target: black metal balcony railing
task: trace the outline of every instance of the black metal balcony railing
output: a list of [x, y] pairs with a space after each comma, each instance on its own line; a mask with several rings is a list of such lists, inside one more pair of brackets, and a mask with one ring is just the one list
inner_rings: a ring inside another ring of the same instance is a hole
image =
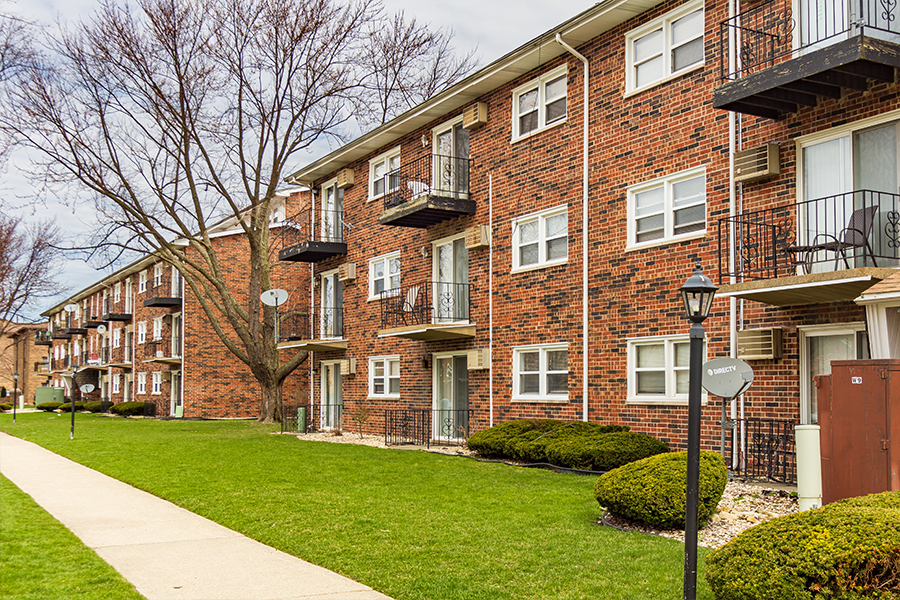
[[[723, 218], [718, 221], [718, 254], [720, 283], [730, 276], [748, 279], [764, 279], [868, 266], [891, 267], [900, 265], [900, 195], [862, 190]], [[734, 247], [734, 270], [729, 269], [729, 259], [733, 243]]]
[[381, 292], [380, 298], [382, 329], [386, 329], [405, 326], [459, 322], [468, 322], [470, 313], [470, 283], [425, 282], [420, 284]]
[[67, 356], [62, 358], [54, 359], [51, 362], [51, 370], [58, 371], [66, 369], [69, 367], [71, 362], [70, 357]]
[[752, 418], [735, 420], [730, 455], [725, 457], [726, 464], [733, 466], [735, 473], [749, 478], [769, 480], [786, 484], [796, 484], [797, 469], [794, 430], [796, 423], [792, 421]]
[[403, 409], [395, 410], [389, 409], [385, 411], [384, 432], [386, 445], [396, 445], [411, 444], [429, 447], [433, 445], [463, 445], [469, 437], [469, 425], [473, 411], [468, 409], [447, 409], [443, 410], [421, 409]]
[[52, 341], [51, 332], [49, 331], [40, 331], [35, 333], [35, 345], [51, 345]]
[[284, 225], [281, 229], [281, 248], [285, 249], [303, 242], [315, 241], [341, 243], [345, 241], [343, 211], [312, 209], [306, 209], [284, 220]]
[[99, 356], [100, 364], [108, 364], [110, 361], [110, 348], [106, 347], [102, 347], [99, 352]]
[[[173, 285], [172, 282], [167, 280], [168, 281], [161, 281], [153, 285], [149, 285], [154, 282], [148, 282], [148, 287], [146, 293], [146, 297], [161, 298], [181, 298], [181, 292], [180, 285]], [[126, 312], [130, 312], [127, 306], [126, 308]]]
[[343, 324], [343, 313], [342, 308], [330, 307], [324, 307], [311, 312], [299, 311], [287, 311], [281, 315], [279, 334], [281, 340], [342, 339], [344, 335]]
[[174, 345], [171, 339], [165, 338], [149, 341], [145, 343], [145, 358], [149, 359], [156, 358], [180, 358], [180, 344]]
[[[847, 2], [815, 2], [809, 0], [799, 3], [801, 14], [792, 12], [796, 0], [770, 0], [720, 23], [719, 40], [720, 80], [727, 81], [764, 69], [804, 53], [851, 36], [864, 35], [897, 41], [900, 34], [900, 13], [897, 0], [851, 0]], [[739, 67], [730, 70], [728, 63], [729, 46], [733, 43], [737, 50]], [[815, 14], [808, 16], [804, 8]]]
[[469, 180], [471, 161], [468, 157], [458, 157], [434, 154], [425, 156], [385, 174], [384, 179], [384, 210], [388, 210], [425, 195], [462, 199], [469, 199]]

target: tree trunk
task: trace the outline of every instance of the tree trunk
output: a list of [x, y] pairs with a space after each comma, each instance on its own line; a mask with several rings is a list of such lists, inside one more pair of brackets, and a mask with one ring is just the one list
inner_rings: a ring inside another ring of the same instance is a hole
[[271, 381], [262, 380], [260, 384], [261, 400], [260, 415], [257, 421], [263, 423], [280, 423], [282, 420], [282, 382], [276, 381]]

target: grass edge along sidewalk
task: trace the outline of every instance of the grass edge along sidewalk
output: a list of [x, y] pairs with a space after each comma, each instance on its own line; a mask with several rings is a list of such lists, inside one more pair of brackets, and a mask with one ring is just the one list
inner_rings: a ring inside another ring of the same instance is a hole
[[[354, 579], [399, 600], [511, 599], [516, 598], [670, 598], [680, 594], [683, 569], [683, 546], [677, 542], [633, 533], [625, 533], [593, 525], [600, 512], [591, 492], [594, 478], [515, 468], [449, 456], [344, 445], [298, 441], [295, 436], [270, 435], [273, 428], [246, 421], [209, 422], [118, 419], [78, 414], [78, 437], [70, 442], [66, 424], [54, 415], [33, 414], [12, 425], [10, 415], [0, 415], [0, 428], [163, 498], [268, 545]], [[701, 575], [699, 598], [713, 598]]]

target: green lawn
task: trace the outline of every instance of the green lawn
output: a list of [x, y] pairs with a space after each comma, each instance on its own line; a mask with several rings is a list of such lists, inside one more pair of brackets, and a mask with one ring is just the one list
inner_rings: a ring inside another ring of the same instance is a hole
[[91, 550], [82, 544], [80, 540], [4, 477], [0, 476], [0, 598], [23, 600], [79, 599], [86, 600], [138, 600], [144, 598], [110, 566]]
[[[249, 422], [183, 422], [76, 415], [76, 440], [69, 440], [69, 419], [49, 413], [21, 414], [14, 426], [9, 415], [0, 415], [0, 429], [29, 440], [166, 499], [267, 544], [353, 578], [399, 600], [612, 599], [665, 599], [681, 597], [684, 545], [667, 539], [620, 532], [593, 524], [601, 513], [591, 493], [595, 478], [524, 469], [417, 451], [384, 450], [360, 446], [299, 441], [292, 435], [271, 435], [272, 427]], [[712, 595], [702, 576], [702, 548], [698, 598], [711, 600]], [[57, 560], [48, 556], [46, 568], [52, 568]]]

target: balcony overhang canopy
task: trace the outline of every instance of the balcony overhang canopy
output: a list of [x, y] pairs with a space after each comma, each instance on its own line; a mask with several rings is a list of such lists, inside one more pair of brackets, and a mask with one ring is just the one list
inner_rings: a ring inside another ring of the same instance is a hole
[[474, 338], [476, 333], [476, 326], [472, 324], [434, 324], [432, 325], [414, 325], [388, 329], [378, 331], [378, 338], [397, 337], [422, 341], [433, 341], [467, 339]]
[[895, 269], [868, 267], [854, 269], [794, 276], [721, 285], [717, 293], [717, 297], [735, 297], [759, 302], [775, 306], [809, 305], [854, 300], [870, 287], [897, 273]]
[[343, 351], [347, 349], [348, 345], [347, 340], [340, 339], [340, 340], [319, 339], [317, 340], [290, 340], [283, 342], [277, 344], [278, 349], [289, 349], [302, 350], [316, 352]]

